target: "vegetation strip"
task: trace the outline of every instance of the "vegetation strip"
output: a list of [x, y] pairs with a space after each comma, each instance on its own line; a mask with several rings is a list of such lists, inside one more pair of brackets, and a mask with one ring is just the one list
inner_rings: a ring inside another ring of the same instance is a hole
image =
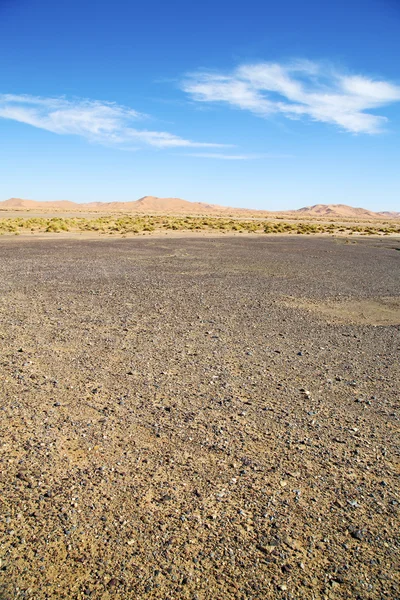
[[96, 232], [100, 234], [138, 234], [165, 230], [186, 231], [211, 231], [244, 233], [287, 234], [340, 234], [381, 235], [400, 234], [400, 224], [362, 224], [357, 225], [338, 223], [324, 223], [292, 222], [277, 221], [228, 219], [212, 217], [177, 217], [133, 216], [126, 215], [122, 216], [103, 216], [94, 218], [34, 217], [27, 218], [19, 217], [0, 219], [0, 235], [10, 233], [17, 234], [29, 232], [33, 233]]

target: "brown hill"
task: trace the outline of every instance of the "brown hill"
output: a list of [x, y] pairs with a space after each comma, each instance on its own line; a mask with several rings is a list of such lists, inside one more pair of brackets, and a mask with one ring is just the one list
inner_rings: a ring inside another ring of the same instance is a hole
[[80, 205], [70, 201], [42, 201], [28, 200], [17, 198], [10, 198], [10, 199], [0, 202], [0, 209], [19, 210], [28, 210], [47, 209], [45, 210], [52, 209], [61, 210], [65, 209], [72, 210]]
[[319, 204], [306, 207], [293, 211], [298, 215], [314, 217], [328, 217], [336, 218], [334, 217], [351, 218], [375, 218], [379, 216], [379, 214], [363, 208], [357, 208], [342, 204], [332, 204], [330, 205]]
[[192, 202], [177, 198], [160, 198], [152, 196], [145, 196], [136, 201], [128, 202], [113, 202], [107, 203], [97, 202], [79, 205], [82, 209], [93, 208], [97, 210], [120, 211], [131, 211], [143, 213], [183, 214], [219, 214], [228, 212], [234, 210], [227, 207], [197, 202]]
[[152, 196], [145, 196], [136, 201], [126, 202], [101, 202], [79, 203], [68, 201], [38, 201], [13, 198], [0, 202], [0, 211], [30, 211], [34, 210], [48, 212], [103, 212], [112, 213], [119, 212], [148, 214], [155, 213], [167, 215], [204, 215], [269, 218], [280, 216], [288, 218], [321, 219], [365, 219], [400, 218], [400, 213], [394, 212], [375, 212], [361, 208], [356, 208], [341, 204], [333, 204], [329, 205], [319, 204], [290, 211], [267, 211], [227, 207], [213, 204], [198, 202], [191, 202], [178, 198], [160, 198]]
[[400, 212], [392, 211], [382, 211], [378, 213], [376, 213], [380, 216], [389, 218], [400, 219]]
[[[126, 202], [101, 202], [77, 203], [69, 201], [42, 201], [28, 200], [17, 198], [12, 198], [4, 201], [0, 201], [0, 210], [24, 211], [29, 210], [61, 211], [65, 210], [91, 212], [89, 211], [115, 212], [153, 213], [172, 214], [198, 214], [202, 215], [215, 214], [231, 214], [237, 210], [227, 207], [198, 202], [191, 202], [178, 198], [160, 198], [152, 196], [146, 196], [136, 201]], [[238, 210], [247, 212], [247, 209], [240, 209]]]
[[203, 212], [207, 213], [214, 212], [222, 213], [233, 209], [227, 207], [198, 202], [192, 202], [177, 198], [160, 198], [149, 196], [145, 196], [137, 201], [136, 204], [137, 208], [143, 211], [149, 211], [160, 212], [168, 207], [168, 211], [180, 213], [189, 211], [195, 212]]

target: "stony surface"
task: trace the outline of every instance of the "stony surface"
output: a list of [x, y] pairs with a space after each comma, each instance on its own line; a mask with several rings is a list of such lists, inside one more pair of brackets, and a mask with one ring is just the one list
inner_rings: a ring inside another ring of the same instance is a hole
[[[342, 239], [237, 237], [224, 239], [0, 240], [0, 514], [0, 597], [4, 599], [211, 599], [399, 599], [399, 396], [400, 314], [399, 241], [368, 239], [349, 244]], [[391, 307], [391, 324], [379, 325], [379, 302]], [[357, 320], [359, 302], [376, 307]], [[336, 312], [317, 308], [336, 305]]]

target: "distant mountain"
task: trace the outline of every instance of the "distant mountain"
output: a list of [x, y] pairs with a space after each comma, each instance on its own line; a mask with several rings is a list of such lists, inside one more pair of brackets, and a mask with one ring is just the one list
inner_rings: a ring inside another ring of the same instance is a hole
[[55, 209], [59, 210], [68, 209], [73, 209], [80, 205], [70, 201], [49, 201], [51, 202], [43, 201], [28, 200], [17, 198], [10, 198], [10, 199], [0, 202], [0, 209], [21, 210], [36, 210], [40, 208], [49, 209]]
[[[215, 214], [229, 214], [238, 210], [227, 207], [197, 202], [191, 202], [177, 198], [160, 198], [152, 196], [145, 196], [136, 201], [126, 202], [101, 202], [79, 203], [68, 201], [42, 201], [28, 200], [17, 198], [11, 198], [4, 201], [0, 201], [0, 210], [16, 210], [20, 211], [29, 210], [45, 210], [46, 212], [57, 211], [109, 212], [159, 213], [166, 214], [198, 214], [202, 215]], [[238, 209], [241, 211], [247, 212], [247, 209]]]
[[328, 217], [359, 218], [376, 218], [379, 214], [363, 208], [356, 208], [342, 204], [332, 204], [328, 205], [320, 204], [306, 207], [293, 211], [298, 215], [318, 217]]
[[384, 217], [391, 218], [400, 219], [400, 212], [390, 211], [381, 211], [383, 212], [378, 212], [377, 214]]
[[342, 204], [319, 204], [290, 211], [267, 211], [227, 207], [213, 204], [198, 202], [192, 202], [178, 198], [160, 198], [152, 196], [145, 196], [136, 201], [126, 202], [101, 202], [79, 203], [68, 201], [38, 201], [13, 198], [0, 202], [0, 211], [32, 211], [55, 212], [101, 212], [114, 213], [119, 212], [141, 214], [186, 215], [251, 217], [270, 218], [278, 216], [283, 216], [289, 218], [316, 218], [335, 219], [339, 218], [354, 219], [386, 219], [391, 218], [400, 219], [400, 212], [375, 212], [362, 208], [356, 208]]
[[145, 196], [136, 201], [128, 202], [115, 202], [107, 203], [97, 202], [77, 205], [82, 211], [88, 207], [98, 210], [119, 211], [132, 211], [142, 213], [184, 214], [200, 214], [225, 213], [234, 210], [227, 207], [197, 202], [192, 202], [177, 198], [160, 198], [152, 196]]

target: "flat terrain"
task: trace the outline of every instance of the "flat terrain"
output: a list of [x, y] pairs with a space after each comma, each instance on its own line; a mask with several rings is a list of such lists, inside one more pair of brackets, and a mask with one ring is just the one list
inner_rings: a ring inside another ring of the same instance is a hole
[[399, 524], [400, 242], [392, 238], [339, 239], [297, 236], [271, 237], [43, 239], [6, 236], [0, 239], [0, 597], [4, 599], [159, 599], [166, 600], [361, 599], [399, 599]]

